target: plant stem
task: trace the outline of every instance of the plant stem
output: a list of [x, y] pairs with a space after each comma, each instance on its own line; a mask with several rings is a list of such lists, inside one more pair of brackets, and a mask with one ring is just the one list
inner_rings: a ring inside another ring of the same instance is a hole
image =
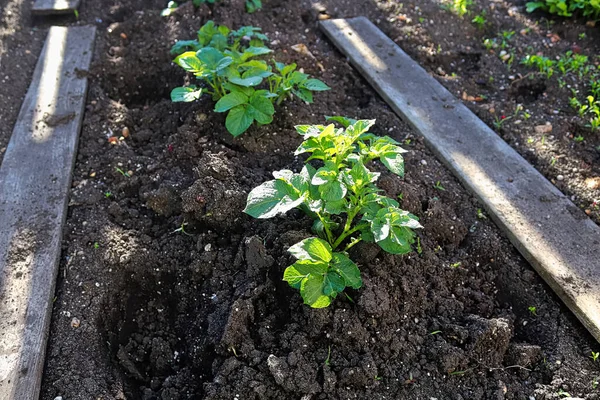
[[352, 247], [358, 243], [362, 241], [362, 238], [355, 238], [355, 240], [354, 240], [348, 244], [344, 250], [346, 252]]

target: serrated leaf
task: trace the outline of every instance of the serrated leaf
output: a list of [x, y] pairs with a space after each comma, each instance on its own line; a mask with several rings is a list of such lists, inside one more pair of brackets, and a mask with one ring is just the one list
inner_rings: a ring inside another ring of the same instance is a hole
[[336, 272], [344, 279], [345, 285], [351, 287], [355, 289], [359, 289], [362, 285], [362, 279], [357, 265], [349, 258], [345, 254], [335, 252], [337, 253], [333, 253], [332, 260], [329, 266]]
[[323, 292], [325, 279], [323, 275], [310, 275], [309, 277], [302, 281], [301, 285], [300, 292], [305, 304], [309, 305], [313, 308], [322, 308], [326, 307], [330, 305], [331, 301], [330, 297], [325, 295]]
[[171, 93], [171, 100], [174, 102], [191, 102], [196, 100], [200, 98], [202, 94], [202, 89], [194, 86], [187, 87], [178, 87], [173, 89]]
[[332, 257], [332, 250], [330, 244], [323, 240], [318, 238], [307, 238], [289, 248], [288, 251], [298, 259], [301, 260], [310, 260], [314, 262], [321, 262], [328, 263]]
[[281, 180], [273, 180], [264, 183], [254, 189], [249, 193], [246, 206], [244, 212], [255, 218], [260, 218], [262, 219], [271, 218], [281, 213], [284, 213], [296, 207], [302, 203], [303, 199], [289, 189], [289, 184]]
[[215, 112], [224, 112], [229, 110], [235, 107], [248, 102], [248, 96], [240, 92], [232, 92], [221, 98], [216, 104], [215, 107]]
[[226, 120], [226, 127], [229, 132], [234, 136], [238, 136], [247, 130], [251, 125], [254, 120], [253, 118], [252, 111], [249, 111], [247, 107], [243, 105], [239, 105], [231, 109], [228, 114]]

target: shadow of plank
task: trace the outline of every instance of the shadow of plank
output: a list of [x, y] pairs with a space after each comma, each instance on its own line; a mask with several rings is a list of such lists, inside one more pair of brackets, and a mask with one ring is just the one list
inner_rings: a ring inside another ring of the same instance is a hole
[[96, 28], [84, 27], [54, 27], [50, 29], [0, 168], [0, 400], [33, 399], [38, 397], [59, 260], [63, 225], [66, 217], [68, 195], [87, 92], [87, 72], [91, 60]]
[[495, 222], [506, 234], [515, 246], [575, 314], [596, 339], [600, 341], [600, 228], [594, 223], [565, 196], [474, 114], [367, 19], [360, 17], [351, 19], [322, 21], [321, 27], [325, 33], [394, 110], [399, 115], [424, 137], [429, 147], [482, 203]]

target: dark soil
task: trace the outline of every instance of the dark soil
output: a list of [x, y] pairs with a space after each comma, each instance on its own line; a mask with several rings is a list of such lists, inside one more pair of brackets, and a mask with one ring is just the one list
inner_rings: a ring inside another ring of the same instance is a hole
[[[377, 3], [391, 25], [385, 31], [406, 51], [487, 123], [504, 139], [568, 196], [598, 224], [600, 220], [600, 131], [593, 132], [585, 126], [589, 118], [581, 118], [569, 103], [573, 90], [579, 91], [579, 99], [587, 97], [587, 78], [580, 79], [576, 73], [563, 77], [558, 72], [548, 79], [534, 69], [521, 64], [525, 56], [539, 54], [555, 60], [569, 51], [588, 56], [593, 65], [600, 66], [600, 24], [588, 23], [584, 20], [548, 19], [541, 14], [530, 15], [525, 12], [525, 0], [491, 1], [474, 1], [469, 14], [461, 18], [448, 11], [442, 10], [438, 1], [429, 0], [421, 1], [408, 0], [401, 3], [392, 1]], [[502, 38], [504, 32], [513, 32], [513, 36], [506, 41], [506, 55], [514, 54], [514, 61], [510, 64], [500, 59], [502, 49], [488, 50], [484, 45], [484, 39]], [[481, 28], [471, 22], [474, 17], [485, 11], [486, 24]], [[495, 127], [494, 122], [507, 116], [500, 127]], [[551, 125], [549, 130], [536, 128]], [[516, 112], [518, 104], [524, 111]], [[560, 86], [559, 79], [564, 80], [564, 86]]]
[[[488, 219], [478, 215], [479, 205], [322, 36], [315, 24], [322, 11], [306, 1], [265, 0], [264, 10], [248, 16], [242, 0], [226, 1], [213, 7], [184, 5], [169, 18], [160, 17], [163, 0], [83, 2], [79, 23], [96, 23], [99, 28], [86, 114], [75, 171], [41, 399], [233, 399], [558, 399], [561, 391], [589, 399], [599, 398], [593, 382], [600, 374], [600, 368], [589, 357], [599, 346]], [[377, 119], [374, 133], [390, 135], [406, 143], [406, 179], [383, 173], [380, 185], [391, 198], [402, 194], [402, 206], [419, 217], [425, 228], [419, 231], [420, 251], [403, 257], [384, 254], [377, 246], [357, 245], [351, 253], [362, 269], [365, 286], [319, 311], [304, 306], [298, 293], [281, 280], [283, 269], [293, 261], [285, 249], [310, 234], [311, 221], [297, 211], [272, 220], [254, 220], [242, 213], [247, 191], [271, 177], [272, 170], [301, 168], [302, 160], [292, 155], [301, 138], [292, 129], [296, 123], [321, 123], [324, 114]], [[257, 25], [270, 36], [277, 60], [298, 63], [305, 71], [327, 82], [334, 90], [316, 95], [312, 106], [294, 100], [279, 108], [273, 125], [253, 129], [235, 140], [225, 131], [223, 115], [213, 113], [210, 99], [184, 105], [169, 102], [169, 90], [184, 81], [184, 74], [170, 62], [169, 48], [176, 38], [190, 38], [206, 19], [231, 26]], [[366, 15], [388, 32], [395, 30], [375, 1], [324, 1], [327, 12], [336, 16]], [[305, 43], [325, 71], [311, 58], [290, 50], [294, 44]], [[116, 146], [107, 140], [127, 127], [130, 134]], [[433, 188], [438, 180], [445, 190]]]

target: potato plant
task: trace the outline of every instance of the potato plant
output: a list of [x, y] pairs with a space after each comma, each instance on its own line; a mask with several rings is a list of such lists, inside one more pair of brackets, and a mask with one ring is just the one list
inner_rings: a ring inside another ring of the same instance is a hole
[[347, 251], [361, 241], [374, 242], [387, 252], [393, 254], [404, 254], [410, 252], [415, 236], [413, 229], [421, 227], [416, 216], [399, 208], [398, 202], [381, 194], [381, 190], [375, 185], [381, 173], [371, 171], [368, 166], [373, 160], [378, 160], [394, 174], [404, 176], [403, 149], [390, 137], [380, 137], [368, 132], [375, 120], [353, 120], [342, 117], [327, 118], [337, 122], [344, 128], [336, 128], [334, 124], [295, 127], [305, 139], [294, 154], [311, 154], [299, 174], [286, 169], [272, 173], [275, 179], [264, 183], [252, 190], [249, 194], [244, 212], [256, 218], [271, 218], [295, 208], [301, 209], [314, 220], [312, 229], [316, 237], [310, 237], [290, 247], [289, 252], [297, 258], [296, 262], [285, 270], [283, 279], [299, 291], [305, 303], [315, 308], [325, 307], [347, 287], [358, 289], [363, 285], [358, 267], [349, 257]]
[[197, 39], [177, 42], [170, 51], [177, 56], [174, 62], [202, 82], [202, 86], [193, 85], [175, 88], [170, 95], [173, 102], [189, 102], [197, 100], [204, 94], [210, 95], [216, 103], [215, 112], [227, 112], [226, 127], [232, 135], [237, 136], [246, 131], [252, 124], [263, 125], [271, 123], [275, 112], [274, 106], [293, 95], [308, 103], [313, 102], [313, 92], [323, 91], [331, 89], [324, 83], [297, 70], [296, 64], [286, 65], [274, 61], [274, 68], [265, 61], [259, 58], [273, 52], [263, 43], [268, 39], [257, 27], [246, 26], [234, 31], [224, 26], [217, 26], [210, 20], [199, 30]]

